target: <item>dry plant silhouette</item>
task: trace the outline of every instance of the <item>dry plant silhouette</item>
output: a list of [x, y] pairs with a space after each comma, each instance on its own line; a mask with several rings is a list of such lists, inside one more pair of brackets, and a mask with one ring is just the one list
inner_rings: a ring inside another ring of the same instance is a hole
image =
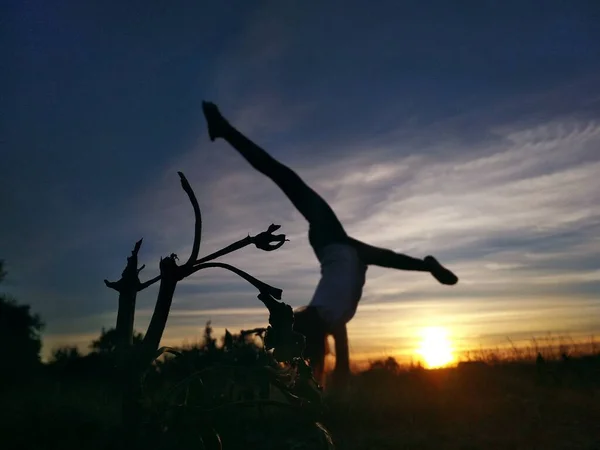
[[[176, 254], [160, 259], [160, 275], [143, 283], [138, 276], [145, 266], [138, 267], [138, 256], [143, 240], [136, 243], [119, 280], [114, 282], [105, 280], [106, 286], [119, 292], [118, 310], [115, 337], [116, 371], [122, 399], [123, 434], [129, 446], [135, 446], [151, 437], [152, 443], [172, 449], [174, 442], [193, 443], [207, 449], [221, 448], [221, 434], [239, 434], [239, 429], [228, 423], [221, 412], [234, 408], [257, 407], [262, 418], [266, 406], [289, 409], [301, 417], [292, 420], [305, 426], [296, 437], [307, 433], [306, 426], [319, 433], [320, 447], [332, 447], [327, 431], [318, 422], [320, 411], [320, 388], [312, 376], [311, 370], [303, 358], [305, 337], [293, 330], [294, 315], [291, 307], [281, 301], [282, 290], [269, 285], [233, 266], [213, 260], [251, 244], [264, 251], [278, 250], [285, 242], [285, 234], [273, 235], [281, 226], [272, 224], [267, 230], [255, 236], [249, 236], [205, 257], [199, 258], [202, 229], [202, 219], [199, 205], [192, 188], [182, 172], [178, 172], [182, 186], [192, 205], [195, 217], [195, 231], [191, 253], [186, 262], [180, 265]], [[192, 274], [208, 268], [222, 268], [231, 271], [247, 281], [258, 290], [258, 298], [269, 311], [268, 327], [242, 332], [236, 337], [227, 332], [224, 348], [229, 358], [192, 373], [169, 390], [168, 394], [157, 401], [144, 404], [144, 380], [156, 360], [168, 353], [183, 359], [183, 354], [175, 349], [159, 345], [166, 326], [177, 283]], [[139, 345], [133, 345], [135, 308], [137, 293], [159, 281], [160, 285], [154, 311], [148, 328]], [[224, 379], [243, 380], [246, 385], [250, 379], [259, 387], [260, 397], [237, 400], [214, 394], [215, 385], [203, 382], [210, 372], [221, 372]], [[262, 342], [263, 352], [270, 352], [263, 365], [241, 364], [235, 355], [250, 336], [258, 336]], [[284, 395], [280, 400], [271, 400], [269, 386], [273, 386]], [[254, 427], [260, 427], [261, 420], [254, 422]], [[314, 449], [314, 437], [308, 436]], [[252, 372], [241, 377], [240, 372]], [[266, 448], [267, 442], [262, 442], [261, 447]], [[214, 402], [215, 398], [226, 401]]]

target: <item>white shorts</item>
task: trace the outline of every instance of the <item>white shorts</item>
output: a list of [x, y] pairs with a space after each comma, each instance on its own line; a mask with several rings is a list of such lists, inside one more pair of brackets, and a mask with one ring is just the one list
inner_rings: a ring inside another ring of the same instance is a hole
[[309, 306], [316, 307], [324, 321], [330, 326], [345, 324], [354, 316], [365, 282], [367, 266], [358, 256], [356, 249], [352, 245], [341, 243], [332, 243], [319, 249], [318, 258], [321, 264], [321, 277]]

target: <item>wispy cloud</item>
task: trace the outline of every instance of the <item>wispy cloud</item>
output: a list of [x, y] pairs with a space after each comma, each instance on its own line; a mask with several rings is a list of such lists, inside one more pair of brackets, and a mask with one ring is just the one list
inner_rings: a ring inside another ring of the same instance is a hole
[[[369, 142], [349, 142], [345, 154], [326, 164], [311, 165], [311, 148], [303, 156], [302, 141], [276, 147], [273, 153], [298, 164], [298, 172], [328, 200], [352, 235], [373, 244], [420, 256], [435, 254], [459, 274], [462, 283], [450, 289], [437, 285], [430, 276], [370, 268], [363, 301], [350, 329], [358, 350], [379, 349], [378, 336], [368, 329], [377, 310], [369, 312], [368, 306], [400, 302], [413, 306], [400, 330], [436, 319], [433, 312], [418, 321], [414, 312], [443, 298], [446, 311], [467, 308], [465, 298], [475, 306], [495, 297], [495, 310], [487, 315], [446, 313], [457, 333], [468, 329], [470, 336], [504, 332], [508, 334], [555, 329], [571, 323], [573, 330], [600, 307], [593, 302], [587, 304], [584, 316], [573, 311], [573, 306], [552, 310], [531, 308], [521, 312], [515, 321], [514, 308], [522, 302], [533, 305], [537, 297], [574, 296], [587, 303], [591, 291], [585, 285], [597, 285], [600, 218], [594, 203], [600, 189], [597, 174], [600, 166], [595, 150], [600, 140], [600, 127], [593, 119], [559, 116], [542, 123], [507, 124], [479, 123], [492, 137], [454, 147], [452, 139], [445, 150], [439, 152], [443, 139], [431, 153], [422, 148], [411, 152], [411, 140], [382, 145], [370, 151]], [[296, 307], [309, 301], [318, 280], [319, 268], [306, 239], [307, 224], [272, 182], [251, 169], [244, 160], [224, 143], [210, 143], [200, 135], [197, 146], [173, 162], [160, 181], [142, 189], [132, 204], [136, 204], [136, 216], [129, 219], [147, 239], [144, 256], [150, 262], [172, 251], [185, 256], [192, 238], [192, 211], [174, 173], [182, 168], [197, 191], [204, 216], [203, 254], [209, 253], [249, 233], [258, 233], [271, 223], [279, 223], [292, 240], [276, 253], [266, 254], [252, 247], [225, 259], [284, 290], [284, 300]], [[259, 305], [252, 287], [231, 273], [211, 269], [181, 283], [165, 339], [172, 342], [201, 333], [202, 321], [212, 317], [218, 331], [226, 327], [259, 326], [266, 320], [260, 309], [250, 314], [239, 306]], [[407, 339], [394, 324], [389, 326], [388, 349], [400, 348]], [[198, 308], [234, 308], [228, 313], [213, 309], [196, 315]], [[139, 324], [148, 319], [141, 312]], [[434, 128], [443, 137], [439, 123]]]
[[[193, 213], [175, 173], [182, 169], [196, 190], [203, 213], [203, 255], [277, 222], [292, 241], [270, 255], [250, 247], [225, 260], [284, 290], [284, 299], [295, 307], [308, 302], [319, 279], [319, 266], [306, 240], [307, 224], [281, 192], [224, 143], [209, 143], [200, 108], [201, 99], [215, 100], [233, 123], [297, 172], [331, 204], [349, 232], [356, 238], [418, 256], [432, 253], [458, 273], [462, 282], [451, 289], [437, 284], [429, 275], [370, 268], [364, 298], [350, 327], [355, 351], [408, 348], [415, 327], [438, 321], [450, 326], [457, 338], [530, 332], [556, 328], [591, 329], [598, 311], [600, 215], [597, 211], [600, 127], [597, 30], [584, 8], [550, 6], [542, 17], [535, 8], [519, 7], [519, 14], [492, 14], [484, 7], [472, 10], [469, 17], [444, 3], [421, 9], [384, 1], [377, 10], [353, 1], [340, 6], [319, 4], [319, 16], [304, 2], [271, 2], [176, 9], [166, 19], [159, 8], [149, 10], [146, 20], [133, 19], [124, 8], [106, 24], [96, 10], [58, 14], [54, 23], [86, 24], [66, 27], [58, 40], [53, 29], [23, 14], [14, 55], [28, 55], [13, 64], [24, 72], [12, 93], [18, 107], [6, 114], [9, 155], [1, 169], [3, 212], [0, 243], [11, 274], [9, 290], [48, 319], [47, 347], [72, 335], [76, 341], [115, 322], [115, 293], [103, 287], [102, 278], [117, 278], [133, 243], [144, 236], [141, 260], [148, 265], [141, 277], [156, 275], [159, 257], [174, 252], [184, 258], [191, 248]], [[165, 339], [171, 342], [200, 334], [205, 316], [214, 318], [216, 328], [264, 325], [265, 316], [251, 286], [230, 273], [214, 269], [185, 280], [178, 288]], [[156, 296], [156, 286], [140, 295], [137, 327], [143, 330]], [[396, 307], [401, 318], [389, 320], [389, 313]], [[155, 24], [169, 22], [164, 35]], [[107, 42], [105, 29], [117, 30]], [[64, 47], [75, 57], [64, 59]]]
[[[329, 201], [354, 237], [421, 257], [429, 252], [438, 256], [461, 276], [461, 284], [450, 289], [437, 285], [431, 277], [421, 274], [406, 274], [370, 267], [364, 299], [350, 328], [358, 349], [378, 348], [377, 339], [387, 339], [390, 349], [401, 345], [403, 329], [418, 327], [441, 318], [460, 335], [481, 336], [497, 334], [541, 333], [554, 329], [592, 327], [589, 318], [600, 310], [600, 306], [591, 299], [584, 285], [599, 282], [598, 260], [600, 217], [594, 205], [600, 186], [597, 175], [600, 165], [595, 152], [600, 139], [600, 129], [594, 120], [582, 120], [566, 116], [533, 125], [515, 123], [499, 132], [493, 123], [477, 125], [488, 127], [494, 138], [436, 154], [423, 150], [412, 154], [402, 141], [371, 154], [366, 146], [324, 166], [310, 167], [308, 154], [297, 171]], [[271, 181], [254, 172], [233, 150], [220, 143], [202, 145], [185, 156], [181, 165], [194, 169], [192, 183], [200, 186], [200, 202], [206, 214], [204, 249], [208, 252], [241, 237], [244, 233], [260, 231], [271, 222], [280, 223], [293, 240], [273, 255], [250, 248], [226, 259], [268, 282], [284, 288], [284, 299], [296, 307], [308, 301], [318, 280], [318, 266], [305, 237], [307, 225]], [[235, 305], [252, 305], [254, 290], [232, 274], [215, 271], [183, 281], [170, 324], [173, 336], [181, 337], [182, 327], [201, 316], [214, 318], [220, 325], [260, 325], [266, 319], [258, 310], [236, 309]], [[191, 210], [170, 176], [173, 187], [154, 207], [169, 207], [169, 222], [154, 225], [175, 248], [187, 248], [189, 239], [176, 237], [191, 233]], [[411, 307], [401, 324], [396, 321], [370, 332], [370, 324], [385, 304], [405, 304]], [[566, 297], [576, 298], [580, 308], [571, 303], [549, 308], [543, 299], [565, 302]], [[232, 306], [231, 312], [212, 310], [198, 312], [199, 302], [209, 307]], [[214, 176], [214, 167], [220, 164], [230, 172], [221, 178]], [[483, 314], [480, 307], [491, 299], [494, 309]], [[201, 166], [210, 151], [213, 166]], [[286, 148], [278, 147], [273, 153], [286, 155]], [[360, 148], [360, 143], [353, 142], [351, 148]], [[442, 155], [458, 154], [451, 159]], [[439, 300], [445, 305], [440, 313]]]

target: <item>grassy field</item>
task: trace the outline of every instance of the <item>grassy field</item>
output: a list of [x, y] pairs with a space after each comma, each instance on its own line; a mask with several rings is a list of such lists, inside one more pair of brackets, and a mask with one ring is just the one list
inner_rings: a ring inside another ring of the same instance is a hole
[[498, 366], [439, 370], [397, 375], [386, 373], [366, 373], [358, 376], [351, 391], [342, 398], [331, 399], [332, 411], [326, 422], [341, 449], [530, 449], [600, 449], [600, 384], [571, 373], [562, 373], [556, 376], [537, 372], [535, 366]]
[[[433, 370], [392, 368], [376, 368], [356, 374], [345, 391], [324, 394], [324, 412], [321, 421], [330, 432], [336, 448], [341, 450], [380, 449], [600, 449], [600, 358], [581, 359], [540, 364], [507, 362], [494, 365], [479, 363], [464, 364], [457, 368]], [[12, 386], [2, 385], [1, 449], [98, 449], [121, 448], [122, 441], [119, 430], [121, 418], [118, 394], [106, 383], [83, 379], [59, 380], [49, 376], [38, 376], [35, 380], [23, 381]], [[223, 439], [224, 448], [308, 448], [274, 443], [267, 445], [257, 443], [270, 439], [268, 421], [276, 428], [286, 422], [293, 429], [296, 419], [281, 412], [268, 413], [259, 425], [243, 411], [230, 410], [225, 419], [232, 433], [247, 436], [237, 441]], [[159, 448], [202, 448], [189, 442], [180, 447], [174, 440], [172, 446]], [[253, 426], [264, 435], [252, 438]]]

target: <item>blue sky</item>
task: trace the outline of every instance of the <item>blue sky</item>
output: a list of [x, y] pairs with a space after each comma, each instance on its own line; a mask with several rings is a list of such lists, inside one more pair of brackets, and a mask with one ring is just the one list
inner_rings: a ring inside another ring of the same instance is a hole
[[[160, 255], [189, 254], [194, 218], [175, 172], [184, 171], [197, 193], [204, 217], [203, 254], [279, 222], [292, 241], [271, 255], [249, 248], [223, 259], [282, 289], [286, 301], [296, 307], [309, 301], [320, 271], [308, 244], [304, 220], [271, 182], [254, 172], [227, 144], [208, 141], [200, 101], [214, 100], [234, 124], [305, 178], [330, 203], [352, 236], [419, 257], [432, 253], [461, 276], [461, 284], [448, 289], [426, 275], [370, 268], [362, 304], [349, 328], [355, 354], [409, 352], [420, 326], [445, 326], [457, 342], [480, 345], [548, 333], [588, 334], [600, 329], [600, 211], [600, 4], [589, 2], [465, 2], [377, 2], [377, 9], [358, 1], [216, 2], [202, 8], [199, 2], [10, 2], [2, 4], [4, 68], [1, 72], [0, 254], [10, 270], [4, 289], [39, 312], [47, 323], [44, 352], [64, 343], [85, 344], [116, 319], [116, 295], [102, 284], [103, 278], [116, 279], [135, 240], [145, 237], [140, 260], [147, 265], [142, 278], [156, 275]], [[198, 339], [205, 320], [212, 319], [216, 329], [264, 325], [267, 319], [251, 287], [228, 272], [204, 271], [179, 285], [164, 341], [174, 344]], [[139, 296], [136, 329], [145, 330], [157, 290], [149, 289]]]

